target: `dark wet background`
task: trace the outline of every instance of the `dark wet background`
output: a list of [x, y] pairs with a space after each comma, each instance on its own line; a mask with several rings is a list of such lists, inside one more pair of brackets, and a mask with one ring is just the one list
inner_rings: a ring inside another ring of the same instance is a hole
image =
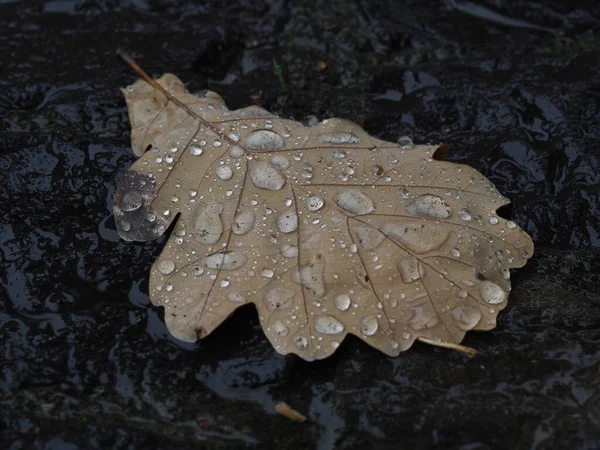
[[[600, 35], [600, 4], [596, 1], [444, 1], [426, 2], [386, 0], [322, 1], [159, 2], [151, 0], [53, 2], [0, 0], [0, 409], [1, 447], [13, 449], [174, 448], [332, 448], [600, 449]], [[232, 108], [257, 103], [286, 116], [340, 116], [356, 121], [377, 137], [390, 140], [409, 134], [418, 142], [445, 142], [451, 145], [449, 159], [470, 164], [486, 174], [514, 204], [506, 211], [535, 238], [536, 254], [526, 267], [513, 273], [514, 291], [495, 331], [468, 335], [464, 343], [482, 351], [476, 359], [420, 344], [393, 360], [354, 339], [347, 340], [334, 357], [314, 364], [276, 354], [262, 334], [253, 307], [242, 308], [215, 333], [197, 345], [182, 345], [168, 336], [159, 310], [150, 306], [147, 294], [148, 272], [164, 241], [133, 245], [119, 240], [110, 211], [116, 176], [133, 162], [126, 109], [119, 89], [136, 78], [114, 55], [117, 47], [131, 52], [152, 75], [174, 72], [195, 92], [207, 87], [220, 93]], [[309, 422], [300, 425], [274, 413], [273, 404], [281, 399], [307, 415]], [[273, 72], [273, 58], [283, 70], [280, 78]]]

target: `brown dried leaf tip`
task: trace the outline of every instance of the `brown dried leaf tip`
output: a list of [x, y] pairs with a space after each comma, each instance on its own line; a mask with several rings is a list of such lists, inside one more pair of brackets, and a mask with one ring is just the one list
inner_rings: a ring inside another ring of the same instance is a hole
[[155, 81], [137, 68], [143, 79], [124, 89], [132, 128], [132, 148], [139, 157], [121, 181], [115, 194], [114, 211], [119, 234], [126, 240], [145, 241], [159, 237], [178, 216], [173, 232], [151, 271], [150, 294], [153, 303], [164, 307], [166, 324], [173, 335], [188, 342], [209, 334], [239, 306], [254, 302], [267, 337], [280, 354], [294, 353], [309, 361], [330, 356], [349, 332], [392, 357], [409, 348], [418, 339], [458, 345], [467, 331], [494, 329], [499, 311], [505, 308], [510, 290], [510, 269], [523, 266], [534, 251], [532, 240], [519, 226], [496, 215], [497, 209], [508, 202], [485, 177], [469, 166], [432, 159], [438, 145], [414, 145], [409, 138], [394, 144], [371, 137], [359, 126], [342, 118], [304, 123], [281, 118], [255, 105], [231, 111], [217, 93], [207, 91], [201, 98], [188, 93], [176, 75], [166, 74]]

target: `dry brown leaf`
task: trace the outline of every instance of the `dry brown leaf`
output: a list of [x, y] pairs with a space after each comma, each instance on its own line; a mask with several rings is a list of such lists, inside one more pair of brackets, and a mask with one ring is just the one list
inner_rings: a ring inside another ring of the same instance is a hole
[[178, 77], [167, 73], [157, 80], [139, 80], [124, 90], [132, 126], [132, 148], [139, 157], [120, 182], [114, 200], [114, 213], [119, 233], [127, 241], [145, 241], [159, 237], [174, 220], [175, 227], [151, 272], [150, 295], [153, 304], [165, 307], [165, 321], [171, 333], [183, 341], [194, 341], [209, 334], [239, 306], [254, 302], [267, 337], [280, 354], [294, 353], [309, 361], [331, 355], [349, 332], [392, 357], [409, 348], [417, 338], [443, 343], [460, 343], [467, 331], [494, 329], [498, 312], [506, 306], [510, 285], [509, 269], [523, 266], [534, 251], [532, 240], [519, 226], [496, 215], [497, 209], [508, 202], [485, 177], [471, 167], [433, 159], [438, 145], [414, 145], [409, 141], [398, 144], [373, 138], [356, 124], [339, 118], [306, 125], [296, 121], [283, 119], [255, 105], [230, 112], [220, 95], [209, 91], [201, 99], [187, 92]]

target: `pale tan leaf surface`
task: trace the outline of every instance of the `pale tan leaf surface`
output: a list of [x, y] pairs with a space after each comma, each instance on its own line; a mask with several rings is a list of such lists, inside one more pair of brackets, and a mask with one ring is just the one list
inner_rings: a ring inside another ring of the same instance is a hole
[[388, 355], [398, 355], [420, 337], [448, 343], [460, 343], [467, 331], [494, 329], [498, 312], [506, 306], [510, 285], [509, 269], [523, 266], [534, 251], [531, 238], [514, 223], [496, 215], [496, 210], [508, 202], [488, 180], [471, 167], [432, 159], [438, 146], [403, 146], [373, 138], [352, 121], [329, 118], [309, 128], [296, 121], [283, 119], [255, 106], [229, 111], [220, 96], [209, 91], [203, 99], [187, 93], [182, 82], [170, 73], [157, 80], [170, 94], [171, 99], [141, 79], [124, 90], [132, 126], [132, 146], [139, 159], [124, 176], [115, 194], [114, 209], [118, 231], [125, 240], [143, 241], [158, 237], [176, 219], [174, 230], [151, 272], [150, 294], [153, 304], [164, 306], [166, 324], [173, 335], [188, 342], [208, 335], [239, 306], [254, 302], [266, 335], [279, 354], [294, 353], [309, 361], [330, 356], [350, 332]]

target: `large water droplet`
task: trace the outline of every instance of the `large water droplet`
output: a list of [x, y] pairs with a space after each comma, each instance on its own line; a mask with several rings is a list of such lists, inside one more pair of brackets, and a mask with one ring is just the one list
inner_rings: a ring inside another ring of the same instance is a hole
[[142, 206], [143, 202], [143, 197], [139, 192], [135, 191], [130, 191], [125, 194], [121, 200], [119, 206], [122, 211], [133, 211], [138, 209]]
[[444, 219], [448, 218], [451, 212], [451, 208], [447, 204], [441, 197], [427, 194], [420, 196], [408, 205], [405, 208], [408, 213], [415, 216], [428, 217], [439, 219]]
[[273, 325], [273, 329], [277, 335], [281, 336], [285, 336], [287, 335], [289, 330], [288, 329], [283, 323], [281, 320], [276, 320]]
[[317, 332], [330, 335], [342, 333], [344, 330], [344, 325], [338, 320], [334, 316], [324, 315], [316, 318], [315, 320], [314, 327]]
[[164, 259], [165, 260], [160, 260], [157, 265], [158, 270], [161, 274], [166, 275], [168, 275], [173, 272], [175, 268], [175, 264], [172, 260]]
[[233, 174], [233, 172], [230, 166], [224, 165], [225, 166], [221, 166], [217, 167], [216, 172], [217, 176], [222, 180], [228, 180], [232, 178]]
[[339, 206], [348, 212], [354, 215], [363, 215], [368, 214], [374, 210], [374, 204], [371, 198], [359, 190], [350, 189], [339, 192], [336, 194], [334, 199]]
[[318, 264], [320, 265], [315, 265], [302, 267], [299, 271], [299, 276], [300, 282], [305, 288], [308, 292], [312, 293], [315, 297], [320, 297], [324, 296], [325, 292], [325, 284], [323, 272], [323, 268], [322, 264]]
[[229, 153], [232, 158], [240, 158], [244, 155], [244, 151], [240, 146], [236, 145], [235, 145], [231, 147], [230, 148]]
[[359, 138], [355, 135], [351, 133], [347, 132], [335, 132], [331, 133], [327, 133], [319, 135], [319, 140], [322, 142], [332, 144], [355, 144], [360, 142]]
[[306, 338], [301, 336], [296, 336], [298, 337], [294, 338], [294, 343], [298, 349], [304, 349], [307, 347], [308, 343], [307, 339]]
[[264, 298], [267, 309], [271, 312], [281, 308], [289, 308], [291, 305], [291, 301], [294, 295], [294, 292], [285, 288], [280, 287], [270, 288], [264, 295]]
[[439, 319], [435, 311], [431, 307], [426, 308], [423, 306], [417, 306], [411, 308], [414, 314], [412, 318], [409, 320], [408, 325], [414, 330], [420, 330], [434, 327], [436, 325], [439, 323]]
[[223, 209], [222, 205], [217, 203], [202, 206], [198, 211], [195, 221], [193, 222], [195, 231], [194, 234], [197, 240], [202, 243], [211, 244], [218, 242], [223, 231], [223, 224], [220, 216]]
[[384, 169], [381, 165], [377, 164], [376, 164], [372, 166], [372, 171], [373, 175], [378, 176], [379, 176], [383, 175], [384, 171]]
[[398, 143], [402, 149], [409, 149], [413, 147], [414, 145], [413, 139], [408, 136], [402, 136], [398, 139]]
[[290, 164], [288, 159], [284, 156], [280, 155], [272, 155], [270, 158], [270, 163], [282, 169], [284, 169], [288, 168]]
[[254, 184], [257, 188], [275, 191], [282, 188], [286, 181], [285, 176], [274, 166], [265, 162], [255, 162], [250, 165], [250, 175]]
[[448, 239], [449, 230], [442, 227], [441, 225], [431, 224], [416, 225], [410, 224], [405, 225], [397, 223], [386, 223], [382, 228], [383, 233], [396, 239], [404, 246], [415, 253], [422, 254], [438, 248]]
[[453, 309], [450, 313], [457, 327], [463, 330], [467, 331], [472, 329], [479, 321], [481, 317], [481, 312], [479, 308], [468, 306], [460, 306]]
[[351, 228], [351, 232], [355, 235], [354, 239], [360, 246], [366, 250], [373, 250], [377, 248], [385, 239], [385, 235], [375, 228], [368, 226], [358, 225]]
[[242, 295], [236, 292], [229, 292], [227, 296], [227, 299], [232, 302], [239, 303], [244, 303], [246, 300], [246, 298]]
[[481, 282], [480, 287], [480, 293], [481, 297], [486, 303], [491, 304], [495, 304], [502, 303], [506, 299], [507, 295], [500, 286], [490, 281], [485, 281]]
[[345, 311], [350, 307], [351, 301], [350, 297], [346, 294], [340, 294], [339, 296], [338, 294], [334, 300], [334, 303], [337, 309], [341, 311]]
[[372, 316], [368, 316], [363, 319], [363, 320], [361, 324], [361, 332], [366, 336], [370, 336], [376, 333], [378, 329], [379, 323], [378, 325], [378, 320], [376, 317]]
[[284, 257], [288, 258], [292, 258], [297, 256], [298, 254], [298, 247], [286, 244], [284, 245], [283, 245], [281, 249], [281, 253]]
[[315, 195], [310, 197], [307, 200], [307, 207], [309, 211], [314, 212], [320, 210], [324, 205], [324, 199], [320, 197]]
[[246, 148], [253, 150], [262, 151], [276, 150], [284, 147], [285, 143], [282, 137], [278, 134], [270, 130], [262, 129], [251, 132], [247, 137], [245, 143]]
[[261, 275], [263, 278], [272, 279], [275, 273], [274, 270], [273, 270], [269, 268], [266, 268], [261, 271]]
[[207, 267], [213, 269], [219, 269], [227, 271], [237, 270], [245, 265], [247, 261], [246, 255], [240, 252], [234, 252], [218, 253], [207, 256], [202, 259], [202, 263]]
[[235, 217], [233, 222], [232, 229], [233, 233], [237, 235], [242, 235], [247, 233], [253, 229], [255, 221], [255, 213], [250, 209], [242, 209]]
[[239, 110], [240, 117], [245, 118], [259, 118], [272, 117], [273, 114], [261, 107], [256, 105], [250, 105], [250, 106], [243, 108]]
[[403, 187], [398, 189], [398, 193], [397, 194], [399, 198], [405, 198], [403, 199], [409, 198], [414, 196], [415, 195], [411, 193], [405, 188]]
[[190, 271], [193, 276], [201, 276], [204, 272], [205, 271], [203, 267], [199, 265], [195, 265], [193, 266], [192, 266]]
[[417, 258], [406, 258], [398, 261], [397, 266], [403, 282], [405, 283], [409, 283], [419, 279], [420, 277], [418, 262]]
[[298, 227], [298, 216], [294, 213], [288, 213], [290, 212], [279, 215], [276, 221], [277, 228], [283, 233], [290, 233], [296, 231]]
[[458, 216], [461, 220], [466, 221], [470, 221], [472, 220], [472, 216], [471, 212], [468, 209], [464, 208], [466, 209], [462, 209], [458, 212]]
[[303, 120], [303, 124], [308, 127], [312, 127], [317, 125], [319, 123], [319, 119], [316, 116], [312, 115], [308, 115], [310, 116], [306, 116]]

